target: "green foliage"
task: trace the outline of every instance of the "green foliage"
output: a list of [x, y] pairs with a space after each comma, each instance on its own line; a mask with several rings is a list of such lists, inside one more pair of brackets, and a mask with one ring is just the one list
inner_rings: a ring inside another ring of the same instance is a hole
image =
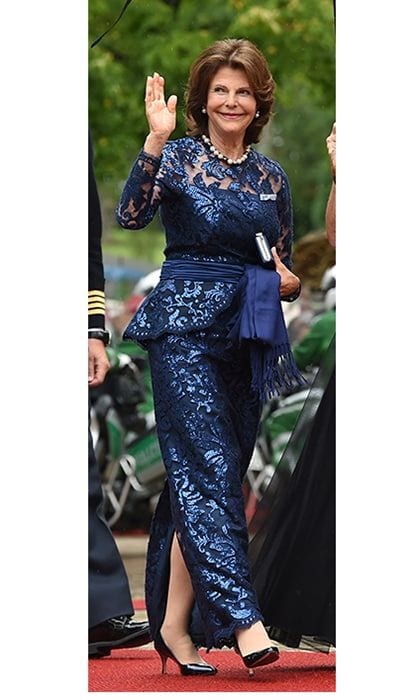
[[[173, 138], [183, 136], [183, 96], [190, 65], [199, 52], [214, 41], [228, 36], [248, 38], [256, 44], [266, 56], [277, 85], [276, 113], [258, 148], [281, 163], [289, 176], [294, 200], [296, 237], [323, 227], [325, 205], [329, 187], [329, 171], [325, 141], [335, 117], [334, 96], [335, 92], [333, 0], [266, 0], [257, 3], [253, 0], [212, 0], [208, 2], [181, 0], [177, 3], [160, 0], [133, 0], [120, 22], [89, 53], [89, 122], [94, 144], [96, 173], [103, 207], [105, 248], [112, 228], [112, 240], [118, 239], [113, 212], [126, 177], [148, 131], [143, 105], [146, 75], [157, 71], [165, 77], [167, 97], [174, 92], [179, 97], [178, 122]], [[89, 0], [89, 44], [113, 23], [121, 9], [124, 0]], [[154, 240], [161, 239], [161, 227], [157, 219], [151, 227], [156, 233]], [[145, 245], [145, 254], [153, 248]]]
[[164, 259], [163, 252], [165, 244], [164, 231], [153, 223], [142, 230], [140, 236], [137, 231], [132, 231], [115, 226], [109, 228], [107, 236], [107, 242], [106, 249], [108, 254], [123, 261], [138, 260], [145, 260], [157, 267], [161, 265]]

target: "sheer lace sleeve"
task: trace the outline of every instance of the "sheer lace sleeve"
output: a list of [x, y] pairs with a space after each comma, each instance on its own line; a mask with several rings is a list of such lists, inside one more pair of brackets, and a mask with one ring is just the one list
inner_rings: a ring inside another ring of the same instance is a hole
[[283, 263], [291, 270], [292, 265], [291, 254], [293, 235], [293, 214], [291, 196], [289, 184], [286, 176], [283, 172], [282, 183], [277, 199], [278, 214], [280, 225], [280, 234], [276, 243], [276, 249], [279, 256]]
[[[276, 249], [281, 260], [288, 269], [292, 270], [292, 253], [293, 231], [293, 212], [291, 194], [287, 176], [283, 172], [281, 188], [277, 199], [278, 209], [278, 215], [280, 223], [280, 234], [276, 243]], [[294, 301], [299, 297], [301, 290], [301, 285], [299, 284], [298, 288], [290, 295], [281, 298], [285, 301]]]
[[116, 211], [116, 219], [123, 228], [132, 229], [138, 229], [146, 227], [152, 221], [161, 201], [161, 185], [155, 180], [162, 160], [141, 150], [132, 168], [123, 190]]

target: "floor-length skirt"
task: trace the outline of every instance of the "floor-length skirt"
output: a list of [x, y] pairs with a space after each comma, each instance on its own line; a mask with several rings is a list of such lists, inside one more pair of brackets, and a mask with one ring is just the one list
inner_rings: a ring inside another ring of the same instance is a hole
[[262, 619], [255, 592], [251, 584], [248, 554], [248, 535], [244, 509], [242, 482], [252, 456], [261, 410], [259, 399], [250, 386], [251, 380], [249, 351], [246, 345], [235, 347], [227, 341], [228, 325], [221, 320], [209, 329], [178, 335], [166, 334], [148, 343], [159, 442], [167, 473], [167, 480], [152, 521], [146, 568], [146, 604], [153, 638], [158, 631], [165, 615], [169, 570], [169, 556], [173, 535], [177, 536], [194, 589], [195, 603], [191, 618], [190, 633], [195, 643], [208, 647], [232, 646], [234, 629], [247, 627]]

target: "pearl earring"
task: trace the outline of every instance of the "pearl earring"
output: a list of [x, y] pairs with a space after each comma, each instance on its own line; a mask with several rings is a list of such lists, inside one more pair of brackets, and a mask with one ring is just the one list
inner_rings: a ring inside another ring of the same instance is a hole
[[255, 118], [259, 118], [260, 114], [260, 112], [258, 111], [256, 111]]
[[202, 107], [201, 112], [204, 114], [206, 114], [206, 108], [204, 107]]

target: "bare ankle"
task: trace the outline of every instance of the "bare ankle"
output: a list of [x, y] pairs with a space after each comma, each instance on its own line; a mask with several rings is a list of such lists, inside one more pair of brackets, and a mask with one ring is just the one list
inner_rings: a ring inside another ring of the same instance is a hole
[[186, 627], [176, 622], [164, 621], [162, 624], [160, 631], [165, 639], [167, 635], [170, 638], [184, 638], [189, 636], [188, 631]]
[[161, 627], [160, 634], [163, 640], [163, 641], [172, 652], [180, 663], [199, 663], [203, 662], [187, 630], [179, 625], [164, 622]]

